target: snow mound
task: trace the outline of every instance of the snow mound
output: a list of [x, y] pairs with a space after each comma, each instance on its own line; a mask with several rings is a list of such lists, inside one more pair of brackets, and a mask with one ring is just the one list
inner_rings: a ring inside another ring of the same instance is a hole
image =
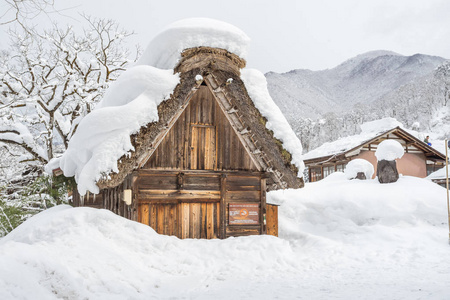
[[298, 176], [303, 177], [304, 164], [302, 158], [302, 146], [300, 141], [293, 131], [286, 119], [277, 105], [275, 104], [270, 95], [267, 86], [267, 82], [264, 74], [257, 70], [253, 69], [243, 69], [241, 72], [241, 77], [246, 87], [247, 91], [255, 106], [267, 120], [266, 127], [274, 132], [275, 137], [282, 141], [284, 148], [292, 154], [292, 162], [299, 169]]
[[356, 177], [359, 172], [363, 172], [365, 174], [366, 178], [367, 179], [371, 179], [374, 173], [374, 168], [372, 164], [368, 161], [364, 159], [355, 159], [350, 161], [347, 165], [345, 169], [345, 174], [347, 178], [347, 179], [351, 179], [356, 178]]
[[377, 157], [378, 161], [385, 160], [392, 161], [396, 159], [399, 159], [403, 156], [404, 152], [403, 146], [398, 142], [394, 140], [384, 140], [379, 144], [375, 153], [376, 158]]
[[186, 49], [201, 46], [211, 47], [224, 49], [244, 59], [247, 57], [248, 49], [250, 38], [242, 31], [238, 28], [225, 22], [207, 18], [191, 18], [178, 21], [168, 26], [151, 41], [146, 50], [138, 62], [138, 64], [149, 65], [163, 69], [174, 69], [181, 57], [182, 51]]
[[[128, 70], [113, 83], [105, 96], [98, 106], [81, 121], [66, 150], [62, 157], [58, 158], [60, 167], [67, 177], [75, 176], [78, 186], [79, 193], [83, 195], [88, 191], [98, 194], [99, 190], [95, 183], [105, 174], [118, 171], [117, 161], [121, 157], [134, 149], [130, 140], [130, 135], [139, 131], [140, 127], [152, 122], [158, 121], [158, 114], [157, 107], [163, 100], [168, 99], [173, 90], [179, 82], [179, 77], [171, 71], [158, 69], [150, 66], [137, 66]], [[48, 168], [56, 165], [52, 161], [47, 168], [47, 172], [52, 171]]]
[[307, 184], [301, 189], [280, 190], [268, 193], [268, 201], [279, 204], [279, 238], [268, 236], [254, 236], [213, 240], [180, 240], [174, 237], [159, 235], [148, 226], [124, 219], [106, 210], [65, 206], [54, 207], [31, 218], [0, 240], [0, 299], [258, 299], [293, 299], [301, 295], [306, 299], [446, 299], [450, 293], [450, 253], [448, 249], [448, 232], [445, 189], [427, 180], [406, 176], [389, 185], [383, 185], [374, 180], [347, 180], [343, 173], [334, 173], [324, 180]]
[[109, 211], [90, 208], [72, 208], [68, 206], [58, 206], [32, 217], [0, 241], [0, 299], [178, 299], [183, 296], [195, 286], [201, 290], [204, 286], [229, 279], [245, 281], [250, 277], [254, 280], [264, 280], [267, 273], [283, 271], [291, 274], [300, 266], [296, 261], [288, 242], [270, 236], [241, 238], [230, 238], [226, 240], [181, 240], [171, 236], [158, 235], [153, 229], [148, 226], [122, 218]]

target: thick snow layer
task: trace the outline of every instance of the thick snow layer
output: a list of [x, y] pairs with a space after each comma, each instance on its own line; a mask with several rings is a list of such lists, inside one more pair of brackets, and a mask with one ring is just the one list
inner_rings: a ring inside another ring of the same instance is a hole
[[204, 46], [224, 49], [244, 59], [246, 58], [250, 39], [245, 33], [238, 28], [228, 23], [212, 19], [204, 18], [191, 18], [178, 21], [168, 26], [151, 41], [141, 58], [139, 59], [138, 64], [145, 65], [149, 65], [163, 69], [174, 69], [181, 57], [182, 51], [186, 49], [200, 46]]
[[382, 119], [372, 121], [361, 124], [360, 126], [362, 133], [378, 133], [389, 130], [394, 128], [399, 127], [403, 128], [403, 124], [398, 121], [394, 118], [387, 117]]
[[241, 72], [241, 77], [249, 95], [256, 107], [267, 120], [266, 127], [274, 132], [275, 137], [282, 141], [284, 148], [292, 154], [292, 163], [298, 167], [299, 171], [298, 176], [303, 177], [304, 164], [302, 158], [302, 145], [279, 108], [273, 101], [268, 91], [266, 78], [260, 71], [253, 69], [243, 69]]
[[363, 172], [365, 174], [366, 178], [367, 179], [371, 179], [374, 173], [374, 166], [368, 161], [364, 159], [354, 159], [349, 162], [346, 166], [345, 171], [345, 175], [346, 175], [348, 179], [352, 179], [356, 177], [359, 172]]
[[396, 159], [400, 159], [403, 156], [404, 152], [403, 146], [398, 142], [394, 140], [383, 140], [378, 146], [376, 151], [375, 152], [375, 156], [377, 157], [378, 161], [385, 160], [392, 161]]
[[307, 183], [304, 189], [270, 192], [267, 200], [279, 204], [279, 238], [264, 236], [229, 238], [225, 240], [184, 240], [156, 234], [150, 227], [121, 218], [106, 210], [58, 206], [31, 218], [0, 241], [0, 299], [276, 299], [325, 299], [447, 299], [450, 292], [450, 262], [445, 189], [426, 180], [410, 177], [401, 177], [396, 183], [381, 185], [375, 180], [346, 180], [344, 173], [337, 172], [317, 183]]
[[[67, 150], [59, 160], [59, 165], [67, 177], [75, 176], [80, 194], [85, 194], [87, 190], [94, 193], [98, 193], [98, 188], [95, 182], [99, 180], [102, 175], [118, 172], [117, 162], [120, 157], [134, 150], [130, 140], [130, 135], [139, 131], [140, 127], [152, 122], [158, 121], [157, 107], [163, 100], [167, 100], [179, 81], [178, 75], [173, 75], [173, 71], [157, 69], [150, 66], [137, 66], [126, 71], [110, 88], [104, 98], [93, 111], [84, 118], [80, 123], [75, 134], [71, 139]], [[50, 168], [56, 164], [52, 161], [47, 168], [48, 173]]]

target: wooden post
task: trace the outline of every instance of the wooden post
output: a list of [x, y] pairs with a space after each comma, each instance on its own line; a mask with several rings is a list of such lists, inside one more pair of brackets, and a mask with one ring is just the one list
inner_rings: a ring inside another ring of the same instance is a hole
[[267, 226], [266, 215], [267, 211], [266, 210], [266, 179], [264, 178], [259, 179], [261, 180], [260, 201], [260, 206], [261, 206], [260, 210], [260, 214], [261, 230], [260, 234], [266, 234], [266, 224]]
[[447, 204], [448, 216], [449, 234], [449, 245], [450, 243], [450, 213], [449, 194], [449, 180], [448, 175], [449, 177], [448, 170], [448, 139], [445, 139], [446, 158], [446, 180], [447, 198]]
[[220, 213], [221, 217], [219, 222], [220, 226], [220, 231], [219, 236], [222, 240], [226, 238], [226, 179], [227, 175], [222, 173], [220, 187], [221, 191], [220, 196]]

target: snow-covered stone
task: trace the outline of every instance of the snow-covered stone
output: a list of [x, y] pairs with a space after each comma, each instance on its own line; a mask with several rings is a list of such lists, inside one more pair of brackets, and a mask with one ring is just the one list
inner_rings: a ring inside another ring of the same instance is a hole
[[383, 141], [379, 144], [375, 153], [375, 155], [379, 161], [383, 160], [392, 161], [396, 159], [400, 159], [404, 154], [404, 150], [402, 145], [398, 142], [394, 140], [390, 139]]
[[347, 178], [348, 179], [352, 179], [356, 178], [359, 172], [363, 172], [366, 178], [367, 179], [371, 179], [374, 173], [374, 168], [372, 164], [368, 161], [364, 159], [355, 159], [353, 160], [352, 160], [346, 165], [345, 172], [344, 172]]

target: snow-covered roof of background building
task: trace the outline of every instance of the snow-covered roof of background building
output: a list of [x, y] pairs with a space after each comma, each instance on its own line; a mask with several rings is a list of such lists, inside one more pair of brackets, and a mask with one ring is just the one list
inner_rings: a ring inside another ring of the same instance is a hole
[[303, 155], [304, 160], [327, 156], [342, 153], [354, 148], [372, 139], [381, 134], [394, 128], [398, 127], [402, 128], [404, 126], [394, 118], [383, 118], [383, 119], [367, 122], [361, 125], [361, 133], [357, 135], [350, 136], [341, 138], [335, 141], [326, 143], [319, 147]]
[[393, 118], [383, 118], [383, 119], [367, 122], [361, 125], [361, 134], [341, 138], [333, 142], [325, 143], [321, 146], [303, 155], [303, 160], [307, 161], [319, 159], [323, 158], [326, 159], [331, 156], [335, 156], [356, 151], [365, 145], [373, 142], [381, 137], [389, 136], [392, 133], [397, 136], [406, 141], [411, 142], [418, 148], [426, 154], [439, 159], [444, 159], [445, 156], [439, 150], [442, 148], [434, 147], [442, 145], [439, 141], [431, 147], [422, 142], [421, 133], [413, 130], [405, 129], [402, 124]]
[[[130, 135], [137, 133], [142, 126], [159, 120], [157, 105], [169, 98], [180, 81], [178, 75], [172, 69], [181, 57], [181, 52], [186, 48], [205, 46], [222, 48], [245, 58], [249, 39], [243, 32], [231, 25], [219, 21], [207, 19], [188, 19], [174, 23], [157, 36], [137, 65], [123, 73], [115, 83], [113, 83], [103, 99], [94, 110], [81, 121], [76, 132], [70, 141], [67, 151], [56, 161], [51, 161], [47, 168], [47, 172], [59, 166], [67, 177], [75, 176], [80, 194], [84, 195], [87, 191], [98, 193], [99, 189], [96, 183], [101, 179], [108, 178], [108, 174], [119, 172], [118, 161], [123, 155], [128, 155], [135, 150], [130, 140]], [[284, 147], [292, 156], [292, 162], [299, 170], [298, 176], [301, 177], [304, 167], [301, 157], [302, 148], [300, 142], [284, 117], [269, 95], [266, 82], [262, 73], [252, 70], [243, 70], [242, 77], [250, 97], [263, 116], [267, 119], [266, 127], [273, 131], [274, 137], [282, 141]]]
[[437, 179], [445, 179], [447, 177], [446, 172], [446, 167], [444, 167], [432, 173], [425, 178], [430, 180]]

